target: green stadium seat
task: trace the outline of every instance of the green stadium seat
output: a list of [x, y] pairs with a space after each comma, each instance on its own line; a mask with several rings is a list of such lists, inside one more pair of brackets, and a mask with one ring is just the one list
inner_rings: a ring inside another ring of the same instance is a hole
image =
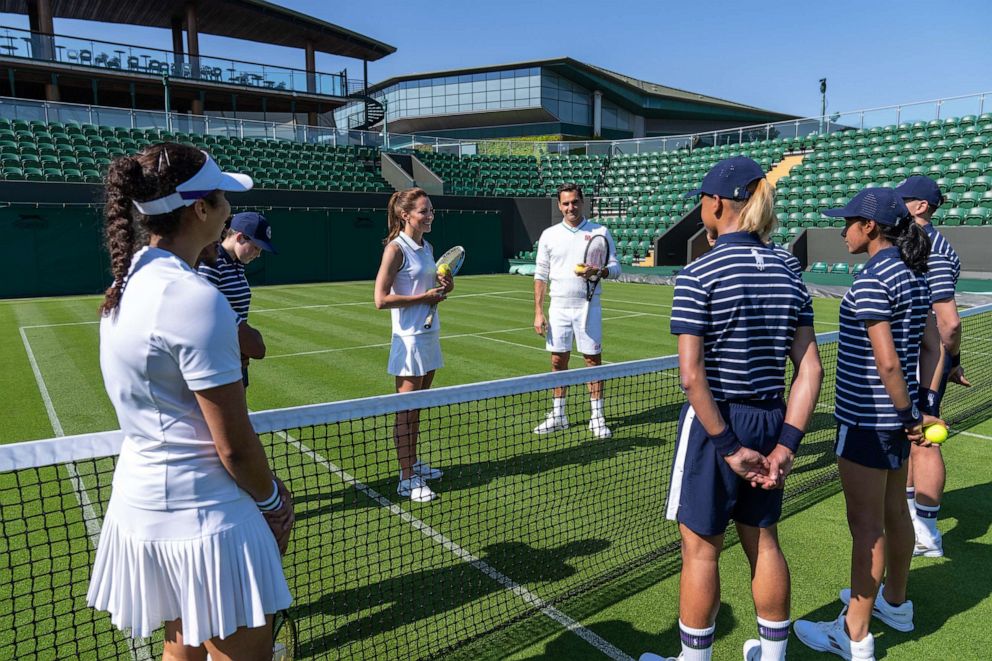
[[850, 267], [848, 263], [844, 262], [834, 263], [830, 268], [830, 273], [846, 274], [850, 274]]
[[809, 270], [812, 273], [828, 273], [828, 267], [826, 262], [819, 261], [814, 263]]

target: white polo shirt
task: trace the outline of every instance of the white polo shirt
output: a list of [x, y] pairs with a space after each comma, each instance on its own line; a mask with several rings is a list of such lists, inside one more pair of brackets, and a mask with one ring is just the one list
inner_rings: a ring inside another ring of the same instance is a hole
[[[423, 245], [419, 245], [405, 233], [401, 232], [392, 242], [399, 248], [403, 256], [403, 262], [393, 281], [391, 293], [406, 296], [423, 294], [436, 286], [436, 265], [431, 244], [424, 238]], [[391, 308], [392, 334], [398, 336], [408, 336], [440, 332], [440, 312], [436, 313], [430, 330], [423, 328], [430, 306], [426, 304], [418, 304], [399, 308]]]
[[[593, 235], [605, 235], [609, 246], [610, 255], [607, 265], [609, 272], [609, 278], [617, 278], [622, 271], [616, 256], [616, 247], [611, 234], [605, 226], [583, 219], [576, 228], [563, 221], [544, 230], [539, 240], [536, 263], [535, 276], [537, 280], [550, 281], [550, 293], [552, 305], [585, 305], [587, 292], [586, 280], [576, 275], [574, 271], [575, 266], [584, 261], [586, 245]], [[593, 301], [598, 302], [602, 287], [596, 287]]]
[[232, 501], [241, 497], [240, 489], [221, 464], [213, 440], [193, 392], [241, 381], [242, 376], [235, 313], [223, 295], [176, 255], [162, 249], [147, 247], [135, 254], [118, 310], [100, 321], [100, 363], [107, 392], [115, 409], [125, 438], [114, 477], [114, 495], [143, 510], [182, 509]]

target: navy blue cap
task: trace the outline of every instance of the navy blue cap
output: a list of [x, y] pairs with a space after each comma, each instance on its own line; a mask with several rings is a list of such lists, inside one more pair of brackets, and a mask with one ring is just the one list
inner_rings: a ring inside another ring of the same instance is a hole
[[271, 228], [267, 220], [262, 214], [255, 212], [244, 212], [236, 214], [232, 217], [230, 226], [232, 230], [243, 233], [246, 237], [260, 248], [274, 254], [278, 254], [271, 242]]
[[945, 198], [936, 182], [929, 177], [921, 175], [914, 175], [909, 177], [897, 186], [895, 190], [903, 199], [917, 199], [927, 201], [931, 207], [937, 207], [944, 203]]
[[684, 195], [688, 198], [701, 194], [716, 195], [726, 199], [745, 200], [751, 196], [748, 187], [752, 182], [765, 177], [765, 173], [757, 162], [745, 156], [736, 156], [718, 162], [705, 176], [700, 187]]
[[872, 220], [882, 225], [896, 226], [910, 217], [908, 210], [900, 195], [893, 188], [865, 188], [856, 194], [845, 207], [822, 210], [822, 214], [829, 217], [837, 217], [850, 218], [857, 217]]

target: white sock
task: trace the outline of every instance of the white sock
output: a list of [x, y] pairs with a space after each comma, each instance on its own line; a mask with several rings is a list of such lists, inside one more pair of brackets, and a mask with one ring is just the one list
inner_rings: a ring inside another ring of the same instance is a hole
[[601, 399], [591, 399], [591, 409], [593, 418], [604, 418], [604, 400], [600, 398]]
[[554, 416], [559, 417], [564, 417], [566, 413], [565, 409], [566, 403], [566, 397], [553, 397], [553, 412]]
[[925, 525], [930, 532], [935, 535], [937, 531], [937, 519], [940, 508], [940, 505], [934, 506], [928, 506], [916, 503], [915, 509], [918, 520]]
[[757, 617], [762, 661], [784, 661], [786, 657], [786, 651], [789, 633], [790, 620], [779, 621], [772, 621]]
[[679, 627], [682, 646], [682, 661], [710, 661], [712, 656], [712, 647], [714, 640], [715, 625], [704, 629], [697, 629], [685, 626], [679, 619]]
[[906, 497], [911, 519], [915, 525], [918, 520], [915, 501], [916, 491], [914, 487], [907, 487], [906, 492]]

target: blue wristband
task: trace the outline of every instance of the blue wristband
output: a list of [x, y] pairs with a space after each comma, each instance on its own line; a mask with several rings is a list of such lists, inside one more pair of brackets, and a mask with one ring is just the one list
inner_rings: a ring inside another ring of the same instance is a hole
[[715, 436], [709, 436], [709, 439], [713, 444], [720, 455], [725, 457], [735, 453], [735, 452], [742, 447], [737, 437], [728, 424], [722, 433]]
[[923, 417], [915, 403], [904, 409], [896, 409], [896, 413], [904, 427], [908, 429], [921, 424], [923, 420]]
[[785, 423], [782, 428], [779, 440], [779, 444], [785, 446], [795, 455], [805, 434], [804, 432], [792, 425]]

